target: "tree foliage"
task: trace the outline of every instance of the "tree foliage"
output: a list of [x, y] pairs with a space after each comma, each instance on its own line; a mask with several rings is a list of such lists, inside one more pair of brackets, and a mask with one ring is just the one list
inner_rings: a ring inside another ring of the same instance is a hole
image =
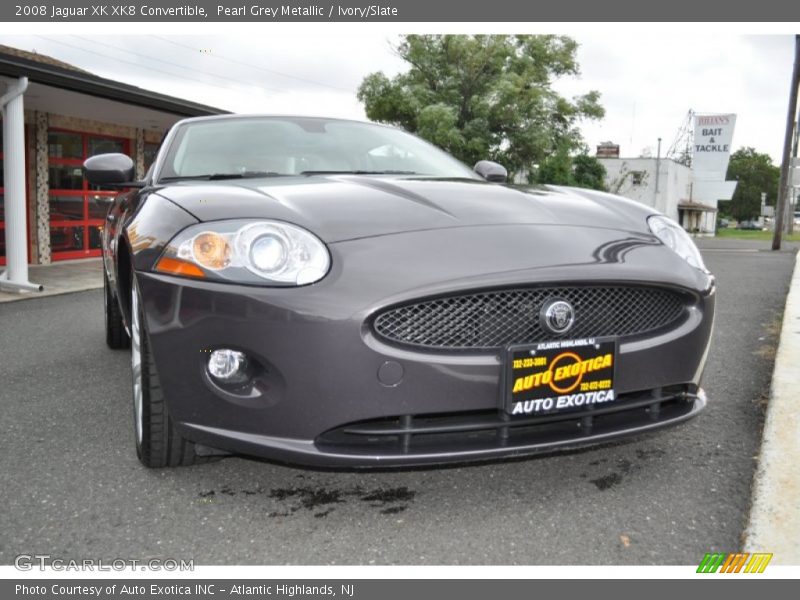
[[536, 172], [535, 177], [537, 182], [542, 183], [580, 187], [607, 191], [605, 183], [606, 170], [597, 158], [588, 155], [585, 150], [581, 153], [573, 156], [565, 151], [561, 150], [545, 159]]
[[[384, 73], [372, 73], [364, 79], [358, 90], [358, 99], [364, 103], [368, 119], [396, 125], [425, 138], [470, 165], [482, 159], [494, 160], [504, 165], [510, 173], [525, 173], [530, 180], [542, 180], [535, 172], [534, 165], [557, 171], [564, 166], [552, 162], [554, 156], [569, 158], [584, 146], [578, 126], [579, 120], [601, 118], [605, 112], [599, 103], [599, 92], [593, 91], [567, 100], [551, 88], [553, 81], [559, 77], [579, 75], [576, 57], [577, 43], [568, 36], [547, 35], [407, 35], [398, 45], [396, 52], [410, 66], [409, 70], [390, 79]], [[573, 169], [589, 180], [594, 177], [585, 168], [597, 169], [584, 161]]]
[[606, 173], [606, 169], [596, 158], [585, 153], [577, 155], [573, 159], [573, 181], [572, 185], [599, 190], [606, 190], [605, 181]]
[[776, 205], [780, 175], [780, 168], [772, 163], [771, 157], [767, 154], [757, 152], [753, 147], [746, 147], [738, 150], [731, 155], [726, 179], [738, 181], [737, 187], [731, 200], [727, 202], [720, 202], [720, 208], [726, 213], [738, 220], [745, 220], [755, 218], [760, 214], [761, 196], [762, 192], [767, 193], [766, 204], [772, 206]]

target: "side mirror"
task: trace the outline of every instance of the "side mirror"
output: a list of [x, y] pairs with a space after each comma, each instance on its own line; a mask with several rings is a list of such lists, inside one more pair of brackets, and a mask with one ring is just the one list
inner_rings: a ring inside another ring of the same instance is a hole
[[485, 160], [481, 160], [475, 164], [474, 171], [486, 180], [490, 182], [504, 183], [507, 179], [507, 170], [501, 165], [495, 162]]
[[135, 168], [133, 160], [125, 154], [115, 153], [108, 153], [89, 157], [83, 164], [84, 177], [93, 185], [117, 185], [125, 183], [129, 183], [133, 181]]

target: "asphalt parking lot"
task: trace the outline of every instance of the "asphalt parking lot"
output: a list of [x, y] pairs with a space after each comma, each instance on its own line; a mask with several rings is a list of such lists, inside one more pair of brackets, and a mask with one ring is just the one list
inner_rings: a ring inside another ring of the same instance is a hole
[[711, 240], [701, 243], [708, 266], [718, 277], [717, 323], [704, 384], [711, 400], [706, 412], [688, 424], [629, 442], [564, 455], [455, 468], [376, 472], [341, 472], [300, 469], [239, 457], [184, 469], [148, 470], [140, 466], [134, 453], [128, 354], [105, 347], [101, 290], [0, 304], [0, 402], [3, 408], [0, 460], [0, 563], [9, 565], [17, 554], [46, 554], [62, 558], [193, 558], [197, 564], [696, 564], [707, 551], [736, 551], [746, 524], [753, 475], [782, 309], [794, 260], [793, 252], [768, 253], [766, 244]]

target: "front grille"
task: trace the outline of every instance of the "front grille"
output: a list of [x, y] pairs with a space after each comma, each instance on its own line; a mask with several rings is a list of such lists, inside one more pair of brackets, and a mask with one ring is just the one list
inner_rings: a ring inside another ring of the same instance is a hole
[[501, 410], [488, 410], [417, 416], [407, 415], [351, 423], [326, 432], [316, 439], [316, 446], [323, 452], [357, 455], [404, 455], [408, 456], [437, 453], [478, 451], [490, 449], [539, 446], [543, 449], [573, 442], [577, 445], [591, 437], [628, 433], [681, 421], [697, 410], [698, 395], [687, 386], [679, 385], [634, 393], [621, 394], [614, 403], [607, 407], [535, 416], [510, 416]]
[[[394, 307], [378, 314], [371, 325], [378, 336], [390, 342], [417, 347], [444, 350], [493, 350], [516, 344], [534, 343], [548, 340], [614, 336], [629, 336], [646, 333], [676, 325], [685, 314], [688, 296], [668, 289], [634, 286], [583, 286], [579, 287], [545, 287], [498, 290], [446, 296]], [[555, 299], [567, 300], [574, 308], [575, 323], [566, 333], [558, 334], [545, 330], [540, 323], [540, 312], [544, 304]]]

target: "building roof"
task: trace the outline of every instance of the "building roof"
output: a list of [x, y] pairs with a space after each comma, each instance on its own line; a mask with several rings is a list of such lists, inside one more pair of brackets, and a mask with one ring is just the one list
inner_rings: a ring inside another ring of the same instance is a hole
[[219, 114], [225, 114], [229, 111], [162, 94], [120, 82], [100, 77], [57, 59], [41, 54], [0, 45], [0, 75], [12, 77], [27, 77], [30, 81], [57, 88], [173, 114], [182, 117], [188, 117]]
[[33, 51], [28, 51], [0, 44], [0, 54], [5, 54], [32, 61], [52, 66], [60, 67], [66, 69], [86, 74], [90, 74], [89, 72], [70, 64], [55, 58]]
[[701, 203], [686, 199], [679, 201], [678, 206], [679, 209], [690, 210], [705, 212], [716, 212], [719, 210], [717, 208]]
[[655, 156], [635, 156], [637, 157], [629, 156], [628, 157], [622, 156], [615, 157], [596, 156], [596, 158], [601, 161], [618, 161], [622, 162], [629, 161], [646, 161], [654, 163], [658, 161], [664, 163], [668, 162], [690, 169], [690, 167], [670, 157], [662, 156], [659, 158]]

